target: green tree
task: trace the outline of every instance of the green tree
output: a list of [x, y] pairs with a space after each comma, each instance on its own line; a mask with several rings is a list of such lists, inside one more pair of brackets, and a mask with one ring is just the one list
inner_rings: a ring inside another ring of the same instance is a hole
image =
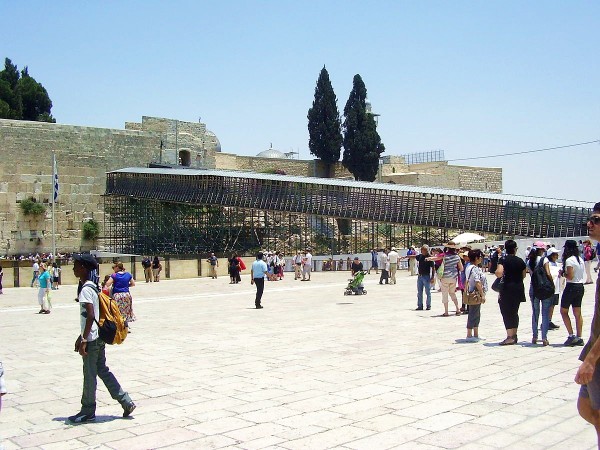
[[337, 105], [337, 99], [330, 81], [329, 75], [324, 65], [321, 71], [315, 89], [314, 100], [312, 106], [308, 111], [309, 148], [311, 153], [327, 164], [327, 176], [331, 177], [331, 166], [337, 162], [340, 157], [342, 141], [341, 126], [341, 122]]
[[369, 181], [375, 181], [377, 174], [380, 155], [384, 152], [385, 148], [376, 129], [376, 124], [373, 115], [366, 110], [366, 104], [367, 90], [361, 77], [357, 73], [353, 80], [353, 88], [344, 109], [345, 120], [343, 125], [344, 133], [343, 143], [344, 147], [342, 164], [352, 173], [356, 180]]
[[12, 62], [9, 58], [5, 58], [5, 63], [4, 70], [0, 71], [0, 118], [13, 119], [22, 119], [22, 103], [18, 87], [18, 83], [20, 76], [16, 65], [12, 64]]
[[17, 67], [9, 58], [5, 58], [4, 70], [0, 71], [0, 118], [37, 121], [56, 122], [51, 113], [52, 103], [45, 88], [32, 77], [29, 75], [27, 66], [20, 74]]
[[51, 122], [54, 123], [55, 121], [51, 114], [52, 103], [45, 88], [28, 74], [28, 68], [26, 67], [21, 73], [21, 77], [18, 82], [18, 87], [22, 100], [22, 120]]

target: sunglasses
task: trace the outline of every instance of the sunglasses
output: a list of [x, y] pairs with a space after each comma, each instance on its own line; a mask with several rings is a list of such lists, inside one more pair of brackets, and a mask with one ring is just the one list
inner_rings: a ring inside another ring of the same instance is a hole
[[600, 223], [600, 215], [591, 215], [587, 220], [587, 222], [592, 222], [596, 225], [599, 225]]

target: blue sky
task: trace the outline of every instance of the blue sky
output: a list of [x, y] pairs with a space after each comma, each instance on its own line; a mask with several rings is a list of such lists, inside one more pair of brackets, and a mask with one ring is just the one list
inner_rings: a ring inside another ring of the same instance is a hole
[[[352, 86], [352, 77], [357, 73], [363, 77], [374, 112], [381, 114], [378, 129], [389, 155], [443, 149], [448, 159], [524, 151], [600, 139], [600, 27], [600, 1], [287, 1], [154, 1], [54, 2], [0, 0], [0, 8], [5, 24], [0, 32], [1, 56], [11, 58], [20, 68], [27, 65], [31, 74], [46, 87], [54, 103], [53, 113], [59, 123], [116, 128], [147, 115], [195, 121], [199, 118], [219, 137], [224, 152], [254, 155], [272, 145], [281, 151], [299, 151], [302, 158], [309, 158], [306, 117], [320, 69], [326, 64], [342, 111]], [[600, 201], [594, 190], [600, 155], [599, 144], [529, 155], [486, 159], [461, 164], [503, 167], [505, 193]]]

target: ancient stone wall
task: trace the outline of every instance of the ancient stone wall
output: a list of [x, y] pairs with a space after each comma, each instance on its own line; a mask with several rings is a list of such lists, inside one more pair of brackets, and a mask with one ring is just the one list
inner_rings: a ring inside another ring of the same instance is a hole
[[452, 165], [445, 162], [435, 162], [415, 164], [408, 166], [410, 172], [414, 172], [419, 174], [417, 185], [422, 186], [439, 187], [497, 193], [502, 193], [502, 168], [476, 167]]
[[[52, 150], [56, 154], [60, 185], [58, 201], [56, 207], [57, 245], [58, 251], [71, 251], [81, 249], [81, 231], [84, 220], [91, 218], [103, 223], [103, 202], [101, 197], [105, 189], [105, 172], [129, 166], [146, 166], [150, 161], [158, 158], [160, 147], [160, 137], [154, 133], [131, 130], [120, 130], [63, 125], [35, 122], [0, 120], [0, 254], [11, 253], [46, 252], [51, 250], [51, 240]], [[25, 216], [18, 203], [30, 197], [46, 206], [46, 213], [39, 217]]]
[[182, 165], [194, 168], [215, 168], [215, 154], [220, 152], [220, 144], [214, 133], [208, 131], [205, 124], [200, 122], [189, 122], [172, 119], [143, 116], [141, 123], [127, 122], [124, 127], [128, 130], [136, 130], [152, 132], [160, 136], [160, 143], [161, 151], [157, 162], [170, 165]]

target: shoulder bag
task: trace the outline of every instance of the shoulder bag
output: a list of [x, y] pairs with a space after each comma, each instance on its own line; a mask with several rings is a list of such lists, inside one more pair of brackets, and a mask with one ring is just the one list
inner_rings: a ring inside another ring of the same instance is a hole
[[469, 275], [466, 282], [466, 290], [467, 292], [465, 300], [465, 305], [479, 305], [485, 303], [485, 299], [481, 296], [480, 292], [476, 288], [471, 292], [469, 291], [470, 281], [471, 276], [474, 269], [473, 265], [470, 270]]

